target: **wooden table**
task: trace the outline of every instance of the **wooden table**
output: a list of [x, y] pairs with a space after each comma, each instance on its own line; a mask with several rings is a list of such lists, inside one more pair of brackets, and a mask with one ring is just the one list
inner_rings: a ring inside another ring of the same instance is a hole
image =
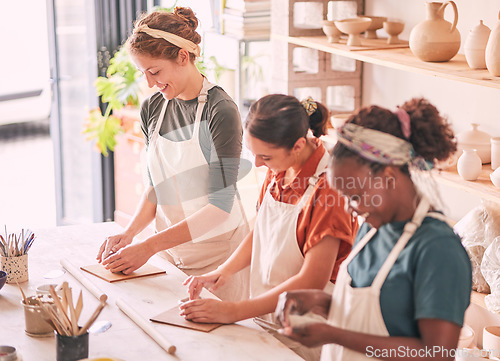
[[[177, 348], [175, 356], [169, 355], [114, 305], [117, 298], [123, 299], [146, 319], [175, 306], [179, 299], [186, 297], [186, 289], [181, 283], [186, 277], [184, 273], [158, 255], [150, 259], [149, 263], [166, 270], [167, 274], [113, 283], [108, 283], [89, 274], [83, 274], [109, 296], [108, 303], [98, 319], [111, 321], [112, 327], [104, 333], [90, 335], [90, 358], [105, 357], [113, 357], [129, 361], [194, 360], [198, 361], [213, 360], [302, 360], [298, 356], [250, 320], [222, 326], [208, 333], [155, 323], [154, 327]], [[68, 281], [73, 290], [74, 300], [80, 289], [83, 289], [84, 306], [81, 318], [86, 321], [90, 316], [99, 302], [86, 289], [67, 272], [63, 276], [53, 279], [44, 278], [50, 271], [64, 269], [59, 265], [62, 258], [70, 260], [77, 267], [94, 263], [98, 247], [106, 236], [121, 231], [120, 227], [114, 223], [97, 224], [59, 227], [48, 229], [34, 230], [37, 238], [29, 253], [29, 281], [21, 284], [27, 296], [35, 294], [36, 287], [41, 284]], [[15, 346], [24, 361], [55, 361], [55, 337], [35, 338], [27, 336], [24, 331], [24, 312], [20, 303], [21, 295], [16, 285], [6, 284], [0, 291], [0, 344]]]

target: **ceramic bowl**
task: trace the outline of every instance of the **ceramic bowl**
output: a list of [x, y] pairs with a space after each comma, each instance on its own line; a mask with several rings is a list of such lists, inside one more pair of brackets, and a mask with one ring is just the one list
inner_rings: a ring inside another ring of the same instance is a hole
[[366, 15], [363, 17], [370, 18], [372, 21], [365, 34], [365, 38], [370, 39], [378, 39], [377, 35], [376, 30], [383, 28], [383, 24], [386, 20], [387, 22], [387, 17], [375, 16], [368, 16]]
[[348, 40], [347, 45], [352, 46], [361, 46], [361, 42], [358, 35], [367, 30], [370, 25], [372, 20], [366, 17], [358, 17], [356, 18], [352, 18], [335, 21], [335, 24], [340, 31], [344, 33], [350, 35]]
[[471, 327], [465, 324], [464, 324], [460, 332], [457, 348], [462, 349], [471, 347], [473, 345], [475, 337], [475, 333]]
[[334, 21], [323, 20], [322, 24], [322, 28], [330, 43], [338, 43], [340, 39], [340, 37], [342, 33], [336, 26]]
[[404, 29], [404, 25], [406, 25], [402, 22], [396, 21], [384, 21], [383, 26], [384, 29], [389, 36], [388, 40], [387, 41], [388, 44], [395, 44], [399, 42], [398, 36]]
[[497, 168], [495, 171], [490, 174], [490, 178], [492, 182], [495, 186], [495, 187], [500, 188], [500, 168]]
[[7, 278], [7, 273], [4, 271], [0, 271], [0, 290], [3, 287], [6, 282]]
[[330, 117], [331, 123], [334, 129], [337, 129], [343, 126], [344, 124], [352, 115], [351, 113], [342, 113], [338, 114], [335, 114]]
[[460, 151], [464, 149], [476, 149], [479, 156], [483, 164], [491, 162], [491, 137], [489, 134], [478, 129], [479, 124], [475, 123], [471, 123], [472, 129], [467, 130], [456, 134], [457, 143], [457, 147]]

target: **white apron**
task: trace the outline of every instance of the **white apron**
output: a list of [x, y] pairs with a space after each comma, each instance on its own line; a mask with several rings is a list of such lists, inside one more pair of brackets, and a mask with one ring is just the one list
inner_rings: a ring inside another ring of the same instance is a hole
[[[377, 229], [373, 228], [357, 243], [345, 261], [341, 264], [332, 296], [332, 301], [329, 313], [328, 322], [332, 325], [339, 328], [378, 336], [389, 336], [380, 308], [380, 290], [386, 278], [397, 258], [426, 216], [430, 216], [444, 221], [444, 215], [433, 212], [428, 213], [429, 207], [428, 199], [422, 198], [411, 221], [407, 223], [401, 236], [383, 264], [373, 281], [371, 286], [355, 288], [351, 286], [351, 278], [347, 270], [347, 266], [376, 233]], [[359, 361], [374, 360], [363, 353], [359, 353], [337, 344], [329, 344], [322, 347], [321, 361]]]
[[[295, 205], [276, 201], [271, 194], [270, 190], [276, 181], [271, 182], [265, 193], [258, 212], [254, 229], [251, 266], [250, 273], [250, 292], [251, 298], [258, 296], [284, 282], [299, 272], [304, 262], [304, 257], [298, 245], [296, 232], [298, 218], [307, 201], [308, 201], [321, 174], [325, 172], [329, 159], [329, 154], [326, 150], [318, 165], [314, 175], [309, 178], [309, 185], [299, 202]], [[277, 329], [281, 328], [273, 314], [268, 314], [254, 319], [257, 323], [306, 360], [318, 360], [321, 348], [310, 349], [284, 336], [277, 334]]]
[[[147, 160], [152, 182], [156, 192], [158, 202], [155, 221], [157, 233], [182, 221], [208, 204], [209, 166], [200, 146], [200, 126], [202, 114], [207, 101], [208, 91], [216, 85], [209, 83], [205, 77], [199, 97], [192, 137], [188, 140], [180, 141], [172, 141], [159, 135], [169, 100], [165, 100], [161, 113], [151, 136], [147, 153]], [[190, 241], [160, 253], [181, 269], [188, 274], [201, 274], [211, 271], [226, 260], [250, 230], [237, 192], [231, 212], [228, 219], [208, 232]], [[248, 296], [248, 281], [237, 280], [242, 283], [241, 290]], [[233, 299], [240, 299], [236, 296], [237, 290], [233, 290]], [[191, 224], [190, 229], [197, 225]]]

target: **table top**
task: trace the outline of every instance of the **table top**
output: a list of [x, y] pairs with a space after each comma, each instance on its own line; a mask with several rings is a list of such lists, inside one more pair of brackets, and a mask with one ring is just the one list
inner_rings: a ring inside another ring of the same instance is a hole
[[[297, 355], [250, 320], [244, 320], [235, 324], [222, 326], [208, 333], [162, 324], [152, 323], [153, 327], [177, 348], [175, 355], [170, 355], [116, 307], [115, 301], [119, 298], [126, 302], [146, 320], [177, 305], [178, 300], [186, 297], [186, 289], [181, 282], [186, 278], [185, 274], [160, 256], [156, 255], [147, 262], [165, 270], [167, 274], [111, 283], [105, 281], [84, 272], [83, 276], [87, 278], [108, 296], [108, 304], [97, 320], [110, 320], [113, 326], [104, 333], [90, 334], [89, 349], [89, 358], [112, 357], [124, 360], [197, 360], [302, 360]], [[83, 290], [84, 306], [80, 320], [86, 321], [98, 305], [98, 300], [89, 292], [68, 272], [52, 280], [47, 277], [63, 269], [59, 261], [64, 258], [77, 267], [93, 264], [99, 246], [106, 236], [119, 232], [121, 228], [113, 222], [87, 225], [69, 226], [33, 230], [37, 237], [29, 253], [29, 281], [20, 284], [27, 296], [34, 295], [37, 286], [48, 283], [59, 283], [66, 280], [72, 288], [74, 301], [78, 297], [78, 293]], [[16, 284], [6, 284], [0, 291], [0, 344], [15, 346], [24, 361], [54, 361], [56, 352], [55, 337], [36, 338], [25, 335], [24, 313], [21, 303], [21, 294]], [[210, 297], [209, 291], [204, 290], [204, 297]]]

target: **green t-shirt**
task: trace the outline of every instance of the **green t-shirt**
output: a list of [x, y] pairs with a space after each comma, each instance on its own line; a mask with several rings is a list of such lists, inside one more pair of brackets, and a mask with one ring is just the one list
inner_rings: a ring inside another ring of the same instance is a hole
[[[440, 319], [462, 325], [465, 311], [469, 304], [472, 284], [471, 264], [467, 254], [461, 243], [460, 239], [446, 223], [428, 216], [403, 249], [389, 273], [381, 289], [380, 300], [381, 312], [388, 331], [391, 336], [420, 337], [417, 320], [425, 318]], [[402, 233], [406, 221], [389, 223], [381, 226], [373, 237], [348, 266], [348, 272], [352, 277], [352, 287], [365, 287], [370, 286], [379, 270]], [[366, 223], [361, 226], [356, 238], [356, 244], [372, 227]]]
[[[242, 126], [240, 116], [236, 104], [220, 87], [216, 86], [208, 91], [207, 103], [204, 108], [201, 119], [199, 140], [202, 152], [209, 166], [209, 181], [208, 188], [204, 185], [200, 185], [199, 189], [208, 192], [209, 203], [227, 212], [231, 210], [235, 194], [235, 184], [238, 177], [238, 172], [242, 147]], [[192, 138], [198, 101], [196, 98], [187, 101], [174, 98], [168, 102], [164, 120], [160, 129], [160, 135], [172, 141], [183, 141]], [[157, 92], [145, 100], [141, 107], [141, 127], [145, 137], [146, 146], [147, 148], [165, 101], [161, 93]], [[185, 175], [192, 183], [196, 169], [193, 172]], [[149, 181], [152, 186], [150, 173], [148, 168]]]

